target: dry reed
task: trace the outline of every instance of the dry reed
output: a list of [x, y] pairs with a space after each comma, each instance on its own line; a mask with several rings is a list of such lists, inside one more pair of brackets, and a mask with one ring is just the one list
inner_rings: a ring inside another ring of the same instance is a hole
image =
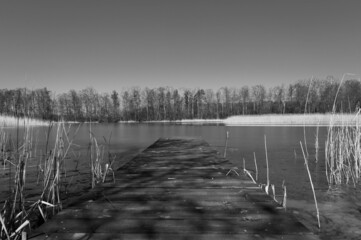
[[258, 181], [258, 168], [256, 158], [255, 152], [253, 152], [254, 158], [255, 169], [256, 175], [256, 181]]
[[267, 144], [266, 135], [264, 135], [265, 149], [266, 160], [267, 174], [267, 185], [265, 187], [265, 191], [268, 195], [269, 193], [270, 182], [269, 175], [269, 168], [268, 159], [267, 148]]
[[361, 148], [360, 144], [361, 138], [361, 129], [359, 123], [354, 126], [350, 126], [346, 125], [338, 127], [333, 126], [331, 121], [328, 129], [328, 133], [325, 145], [325, 150], [326, 172], [327, 179], [330, 186], [336, 184], [338, 185], [344, 182], [347, 184], [351, 181], [355, 187], [358, 181], [359, 181], [361, 173], [361, 152], [360, 154]]
[[317, 125], [315, 139], [315, 161], [318, 162], [319, 150], [319, 125]]
[[[22, 142], [17, 140], [16, 148], [10, 149], [6, 157], [7, 163], [13, 164], [15, 168], [14, 177], [13, 193], [4, 205], [0, 215], [0, 221], [2, 226], [0, 236], [3, 239], [18, 239], [25, 236], [24, 230], [31, 225], [30, 219], [34, 219], [33, 217], [39, 215], [45, 220], [51, 215], [49, 208], [53, 210], [52, 215], [62, 208], [61, 198], [60, 194], [63, 181], [66, 176], [65, 163], [65, 159], [73, 141], [68, 137], [70, 129], [66, 129], [64, 121], [57, 124], [57, 129], [54, 146], [49, 152], [47, 150], [48, 146], [46, 146], [45, 156], [43, 160], [40, 159], [38, 163], [38, 177], [37, 182], [42, 184], [42, 189], [38, 200], [31, 204], [25, 198], [25, 190], [27, 170], [29, 160], [34, 158], [34, 144], [33, 131], [30, 123], [24, 122], [24, 132]], [[0, 144], [3, 149], [8, 149], [9, 140], [5, 138], [2, 132], [0, 134]], [[47, 141], [48, 142], [52, 125], [51, 123], [48, 130]], [[9, 182], [11, 178], [11, 174], [9, 174]], [[20, 132], [18, 127], [17, 132]], [[2, 158], [4, 156], [2, 151]]]
[[[15, 168], [14, 183], [13, 188], [10, 192], [12, 193], [7, 201], [6, 201], [0, 214], [2, 227], [1, 228], [0, 237], [5, 237], [8, 239], [17, 239], [21, 235], [24, 228], [30, 223], [27, 219], [29, 213], [26, 208], [26, 204], [24, 192], [25, 191], [27, 163], [31, 157], [32, 145], [32, 132], [30, 127], [28, 124], [24, 130], [23, 140], [21, 145], [19, 145], [19, 140], [17, 140], [17, 148], [12, 150], [6, 149], [7, 153], [6, 160], [4, 160], [4, 164], [9, 164], [9, 170], [13, 167]], [[3, 151], [7, 146], [7, 141], [3, 132], [2, 134], [1, 143]], [[11, 181], [11, 175], [9, 175], [9, 185]], [[9, 187], [11, 189], [10, 184]]]
[[[105, 146], [103, 145], [98, 144], [98, 142], [95, 136], [91, 131], [91, 125], [90, 128], [90, 136], [89, 149], [90, 167], [92, 179], [92, 188], [93, 188], [98, 184], [102, 182], [104, 183], [108, 174], [108, 173], [112, 173], [113, 181], [115, 181], [115, 174], [112, 168], [112, 164], [113, 164], [115, 160], [115, 156], [111, 156], [111, 155], [108, 151], [108, 163], [104, 163]], [[103, 137], [105, 141], [105, 143], [109, 145], [111, 137], [111, 135], [108, 140], [108, 141]]]
[[[355, 187], [360, 178], [361, 174], [361, 131], [360, 122], [359, 118], [361, 109], [358, 109], [357, 113], [353, 115], [353, 120], [351, 123], [344, 118], [336, 115], [336, 103], [338, 94], [341, 88], [342, 83], [347, 75], [355, 75], [347, 73], [343, 75], [342, 79], [336, 93], [332, 110], [333, 116], [330, 120], [328, 128], [327, 138], [325, 144], [325, 157], [326, 175], [329, 186], [342, 184], [344, 181], [347, 185], [351, 180]], [[340, 123], [342, 124], [335, 124]]]
[[227, 150], [229, 136], [229, 132], [227, 130], [226, 135], [225, 146], [224, 153], [223, 157], [226, 158]]
[[282, 185], [283, 193], [283, 197], [282, 204], [281, 204], [284, 209], [286, 210], [287, 202], [287, 190], [285, 185], [285, 181], [283, 179]]
[[308, 163], [304, 150], [302, 144], [302, 142], [300, 142], [300, 144], [304, 159], [306, 168], [309, 178], [313, 194], [315, 203], [316, 210], [318, 223], [318, 228], [320, 228], [321, 227], [320, 222], [320, 217], [318, 205], [316, 196], [312, 179], [311, 174], [309, 170]]
[[254, 183], [256, 184], [257, 183], [250, 172], [246, 169], [245, 164], [245, 160], [243, 157], [243, 170], [244, 174], [248, 176], [253, 182]]
[[[313, 75], [310, 81], [307, 94], [306, 99], [305, 106], [304, 115], [306, 115], [307, 111], [307, 106], [309, 95], [311, 88], [312, 81], [313, 79]], [[304, 142], [307, 155], [307, 157], [309, 156], [307, 144], [306, 137], [306, 126], [305, 122], [303, 126], [304, 134]]]

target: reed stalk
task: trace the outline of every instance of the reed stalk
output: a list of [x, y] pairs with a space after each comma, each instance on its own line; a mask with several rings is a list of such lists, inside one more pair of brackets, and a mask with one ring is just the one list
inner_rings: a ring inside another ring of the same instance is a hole
[[319, 124], [318, 124], [316, 129], [315, 142], [315, 161], [318, 162], [319, 150]]
[[269, 168], [268, 159], [267, 148], [267, 144], [266, 135], [264, 135], [265, 149], [266, 162], [267, 172], [267, 184], [265, 188], [266, 193], [269, 194], [270, 181], [269, 176]]
[[258, 181], [258, 168], [257, 163], [256, 156], [255, 152], [253, 152], [254, 158], [255, 169], [256, 175], [256, 181]]
[[232, 172], [233, 172], [238, 176], [240, 176], [238, 172], [235, 170], [239, 169], [237, 167], [233, 167], [227, 172], [226, 176], [227, 176]]
[[[311, 85], [313, 80], [313, 75], [310, 81], [307, 94], [306, 99], [305, 105], [304, 116], [306, 115], [307, 111], [307, 106], [309, 95], [311, 89]], [[304, 142], [307, 155], [307, 157], [309, 156], [307, 144], [306, 137], [306, 129], [305, 122], [303, 126], [304, 134]], [[304, 118], [305, 120], [305, 117]]]
[[273, 196], [273, 200], [277, 203], [278, 203], [277, 198], [276, 200], [275, 189], [275, 185], [273, 184], [270, 185], [272, 192]]
[[282, 184], [283, 194], [282, 206], [286, 211], [287, 201], [287, 190], [285, 185], [285, 181], [283, 180]]
[[250, 177], [250, 178], [253, 182], [254, 183], [256, 184], [257, 183], [250, 172], [246, 169], [245, 164], [245, 160], [243, 157], [243, 170], [244, 174]]
[[227, 130], [226, 134], [225, 147], [224, 152], [224, 156], [222, 157], [226, 158], [227, 150], [229, 136], [229, 132]]
[[[98, 144], [98, 142], [95, 136], [91, 131], [91, 126], [90, 129], [90, 138], [89, 147], [90, 157], [89, 155], [90, 161], [90, 166], [92, 182], [92, 188], [93, 188], [98, 184], [102, 182], [104, 183], [108, 174], [112, 173], [114, 183], [115, 181], [115, 174], [112, 168], [112, 164], [113, 164], [115, 160], [115, 156], [112, 157], [110, 153], [108, 151], [108, 163], [104, 164], [105, 158], [104, 156], [105, 152], [105, 146], [103, 145]], [[103, 136], [103, 138], [109, 149], [110, 139], [111, 141], [111, 134], [108, 140]]]
[[250, 172], [246, 169], [244, 167], [244, 173], [248, 176], [249, 176], [252, 181], [252, 182], [256, 184], [257, 183]]
[[316, 196], [312, 179], [311, 175], [309, 170], [308, 163], [304, 150], [302, 144], [302, 142], [300, 142], [300, 144], [304, 159], [306, 168], [309, 178], [313, 194], [315, 203], [316, 210], [318, 223], [318, 226], [319, 230], [321, 226], [320, 223], [320, 217], [318, 205]]

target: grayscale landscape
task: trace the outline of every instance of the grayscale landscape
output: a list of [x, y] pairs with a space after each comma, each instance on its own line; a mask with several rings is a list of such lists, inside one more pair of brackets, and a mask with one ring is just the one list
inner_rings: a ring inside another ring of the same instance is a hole
[[[240, 181], [259, 190], [264, 198], [269, 197], [286, 215], [304, 227], [303, 233], [311, 239], [361, 239], [361, 85], [360, 76], [361, 62], [360, 1], [348, 0], [313, 1], [279, 0], [270, 1], [202, 0], [49, 1], [29, 1], [4, 1], [0, 3], [0, 205], [1, 239], [43, 239], [47, 226], [69, 211], [90, 202], [100, 203], [109, 189], [120, 189], [117, 198], [131, 189], [161, 189], [171, 181], [178, 188], [177, 169], [195, 169], [192, 180], [178, 180], [188, 184], [177, 190], [185, 198], [192, 194], [221, 197], [225, 187]], [[126, 229], [118, 234], [138, 234], [138, 228], [148, 232], [139, 239], [163, 239], [171, 236], [178, 239], [216, 239], [224, 234], [225, 239], [234, 239], [240, 235], [249, 239], [277, 239], [285, 234], [280, 226], [286, 222], [273, 220], [269, 232], [260, 213], [245, 217], [245, 211], [231, 212], [232, 198], [214, 206], [224, 221], [209, 224], [205, 207], [185, 201], [175, 207], [197, 210], [191, 213], [204, 220], [204, 225], [175, 231], [172, 224], [161, 226], [163, 233], [157, 233], [157, 217], [152, 229], [143, 222], [135, 228], [126, 228], [131, 221], [125, 210], [109, 197], [106, 201], [125, 214], [127, 221], [118, 223]], [[100, 235], [88, 236], [88, 232], [72, 232], [72, 239], [127, 239], [131, 235], [105, 236], [105, 229]], [[224, 169], [216, 187], [202, 173], [203, 169]], [[170, 168], [165, 178], [149, 178], [150, 167], [152, 173]], [[195, 163], [211, 159], [212, 164], [188, 166], [189, 158]], [[175, 211], [178, 215], [174, 218], [176, 227], [186, 227], [177, 223], [185, 215]], [[144, 159], [163, 165], [158, 169], [148, 166]], [[168, 152], [175, 155], [185, 163], [179, 167]], [[128, 203], [144, 203], [144, 208], [151, 206], [147, 198]], [[148, 211], [146, 217], [152, 219], [158, 212]], [[163, 203], [172, 205], [172, 198], [167, 198]], [[304, 235], [291, 234], [297, 240]], [[183, 192], [185, 186], [194, 190]], [[135, 171], [148, 172], [141, 176]], [[60, 227], [53, 232], [63, 232]]]

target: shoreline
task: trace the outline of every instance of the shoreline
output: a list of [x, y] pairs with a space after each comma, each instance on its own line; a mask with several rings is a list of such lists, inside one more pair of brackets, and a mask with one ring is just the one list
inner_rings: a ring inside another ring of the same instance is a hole
[[331, 126], [329, 125], [336, 126], [355, 125], [361, 122], [361, 116], [357, 114], [330, 114], [275, 114], [253, 115], [242, 115], [232, 116], [225, 119], [193, 119], [171, 120], [157, 120], [137, 122], [138, 121], [120, 121], [117, 123], [127, 123], [131, 124], [144, 123], [160, 123], [183, 124], [221, 124], [227, 126], [263, 126], [286, 127], [301, 127], [305, 126], [312, 127], [318, 127], [316, 126], [324, 127]]
[[23, 125], [30, 126], [47, 126], [49, 125], [49, 121], [47, 121], [31, 118], [25, 117], [21, 117], [17, 118], [12, 116], [0, 115], [0, 127], [3, 128], [21, 126], [25, 126]]
[[[169, 120], [133, 121], [135, 120], [125, 121], [119, 121], [116, 123], [127, 124], [152, 123], [181, 124], [195, 124], [199, 125], [208, 124], [219, 124], [227, 126], [261, 126], [288, 127], [293, 126], [297, 127], [304, 126], [315, 126], [326, 127], [331, 125], [334, 126], [345, 126], [347, 125], [352, 126], [361, 122], [361, 115], [357, 114], [335, 114], [327, 113], [325, 114], [274, 114], [252, 115], [241, 115], [231, 116], [225, 119], [193, 119]], [[3, 128], [16, 127], [18, 124], [18, 120], [16, 117], [0, 115], [0, 127]], [[31, 118], [19, 118], [19, 126], [22, 126], [24, 122], [28, 126], [45, 126], [49, 125], [49, 121], [45, 121]], [[82, 122], [70, 121], [65, 123], [78, 124]], [[90, 123], [97, 124], [100, 122], [91, 122], [87, 121], [82, 123]]]
[[354, 114], [330, 114], [292, 114], [278, 115], [274, 114], [258, 115], [233, 116], [224, 120], [224, 124], [228, 126], [323, 126], [323, 127], [332, 125], [333, 126], [356, 125], [361, 121], [361, 116]]

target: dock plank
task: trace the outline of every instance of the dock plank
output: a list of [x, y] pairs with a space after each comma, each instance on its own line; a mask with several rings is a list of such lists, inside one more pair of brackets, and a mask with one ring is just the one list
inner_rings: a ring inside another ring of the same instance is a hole
[[234, 174], [226, 175], [233, 166], [202, 139], [160, 139], [152, 145], [116, 171], [116, 183], [107, 183], [97, 186], [92, 195], [92, 199], [81, 198], [76, 202], [34, 231], [31, 238], [36, 240], [45, 239], [240, 239], [318, 239], [318, 236], [311, 232], [292, 215], [279, 206], [272, 198], [264, 193], [261, 188], [252, 182], [243, 173], [238, 176]]

